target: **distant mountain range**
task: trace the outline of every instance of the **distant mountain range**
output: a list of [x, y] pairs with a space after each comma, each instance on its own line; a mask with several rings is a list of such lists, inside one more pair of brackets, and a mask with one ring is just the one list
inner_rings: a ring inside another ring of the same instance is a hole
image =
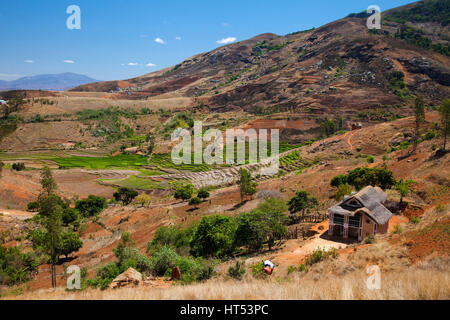
[[60, 74], [55, 74], [39, 75], [27, 77], [23, 77], [19, 79], [11, 81], [6, 81], [0, 80], [0, 90], [17, 90], [21, 89], [28, 90], [46, 90], [63, 91], [71, 88], [90, 83], [97, 82], [99, 81], [87, 76], [73, 73], [62, 73]]

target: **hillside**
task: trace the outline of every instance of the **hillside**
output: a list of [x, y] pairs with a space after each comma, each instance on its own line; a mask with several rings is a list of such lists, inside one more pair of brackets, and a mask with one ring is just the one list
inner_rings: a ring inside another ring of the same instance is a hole
[[[419, 2], [384, 13], [382, 29], [373, 33], [366, 28], [366, 18], [355, 15], [333, 22], [317, 29], [297, 32], [284, 36], [272, 34], [263, 34], [248, 40], [221, 47], [210, 52], [197, 55], [170, 68], [123, 81], [102, 82], [78, 87], [71, 91], [114, 91], [116, 97], [140, 99], [166, 94], [195, 97], [212, 110], [244, 109], [255, 114], [285, 111], [301, 111], [310, 116], [332, 111], [333, 106], [338, 105], [344, 114], [385, 105], [401, 104], [409, 94], [422, 94], [431, 102], [438, 102], [449, 93], [450, 75], [449, 40], [448, 1], [440, 1], [430, 8]], [[391, 84], [392, 71], [403, 71], [405, 85], [409, 90], [402, 92]], [[418, 15], [414, 8], [426, 17], [417, 21], [412, 18]]]
[[0, 90], [45, 90], [62, 91], [81, 85], [98, 81], [87, 76], [68, 72], [68, 73], [55, 74], [39, 75], [19, 78], [19, 79], [11, 81], [0, 81]]

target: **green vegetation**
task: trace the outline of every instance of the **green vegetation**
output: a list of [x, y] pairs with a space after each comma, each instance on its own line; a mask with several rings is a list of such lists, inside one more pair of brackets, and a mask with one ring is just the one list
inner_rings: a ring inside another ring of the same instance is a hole
[[[193, 164], [195, 163], [187, 164], [183, 163], [179, 165], [173, 163], [171, 159], [171, 154], [153, 154], [149, 161], [150, 164], [156, 166], [160, 168], [169, 169], [174, 169], [182, 171], [201, 172], [208, 171], [212, 168], [207, 164]], [[194, 158], [194, 154], [192, 154], [192, 159]]]
[[97, 169], [125, 168], [138, 168], [143, 166], [148, 165], [148, 161], [147, 157], [138, 155], [119, 155], [111, 157], [112, 156], [97, 157], [81, 156], [59, 157], [50, 159], [58, 164], [60, 168], [65, 169], [74, 168]]
[[257, 191], [256, 186], [257, 188], [257, 183], [253, 182], [252, 181], [251, 173], [248, 170], [241, 168], [239, 172], [240, 176], [238, 183], [240, 190], [241, 202], [243, 202], [247, 196], [253, 196]]
[[394, 186], [396, 182], [393, 176], [392, 172], [384, 168], [372, 168], [364, 167], [362, 168], [357, 168], [350, 171], [345, 175], [339, 175], [334, 177], [331, 181], [331, 186], [338, 187], [343, 184], [347, 184], [355, 187], [358, 191], [367, 186], [378, 186], [384, 189], [389, 189]]
[[76, 201], [75, 205], [75, 209], [79, 211], [84, 217], [91, 217], [96, 215], [106, 208], [106, 199], [98, 196], [90, 195], [87, 199]]
[[25, 170], [25, 164], [23, 163], [13, 163], [12, 165], [12, 169], [16, 171], [21, 171]]
[[398, 181], [397, 180], [394, 186], [396, 191], [398, 191], [401, 197], [400, 202], [400, 207], [403, 203], [403, 198], [408, 196], [411, 190], [410, 189], [411, 185], [415, 183], [415, 181], [413, 180], [404, 180], [402, 179]]
[[13, 247], [7, 248], [0, 244], [0, 285], [13, 285], [26, 282], [32, 279], [32, 273], [37, 269], [38, 263], [37, 256], [33, 253], [22, 253], [19, 247]]
[[345, 195], [350, 195], [352, 191], [352, 190], [351, 186], [347, 183], [342, 183], [344, 184], [340, 184], [337, 188], [338, 188], [335, 194], [335, 197], [336, 201], [342, 201]]
[[408, 98], [410, 94], [404, 82], [404, 73], [400, 71], [394, 71], [387, 75], [388, 84], [388, 88], [392, 90], [396, 95], [402, 98]]
[[335, 248], [333, 248], [327, 251], [325, 249], [319, 248], [315, 250], [314, 251], [311, 255], [306, 258], [305, 263], [306, 266], [310, 266], [314, 264], [318, 263], [327, 259], [333, 258], [337, 258], [338, 254]]
[[193, 195], [195, 191], [194, 186], [191, 184], [186, 184], [186, 185], [176, 188], [174, 195], [175, 199], [180, 199], [185, 201], [190, 200]]
[[422, 23], [425, 22], [437, 22], [444, 26], [450, 25], [450, 3], [446, 0], [431, 0], [429, 1], [423, 1], [419, 2], [413, 7], [409, 9], [399, 10], [393, 11], [385, 18], [396, 22], [404, 24], [408, 22]]
[[433, 44], [431, 39], [425, 36], [423, 31], [406, 25], [402, 25], [396, 32], [395, 37], [403, 40], [411, 44], [428, 50], [432, 50], [441, 54], [448, 56], [450, 56], [450, 45], [444, 45], [441, 43], [437, 43]]
[[118, 202], [122, 202], [124, 206], [125, 205], [129, 205], [138, 195], [138, 192], [132, 189], [124, 187], [122, 187], [118, 189], [118, 191], [113, 194], [114, 199]]
[[202, 218], [196, 229], [190, 242], [191, 250], [191, 254], [195, 256], [200, 256], [209, 257], [213, 256], [222, 257], [231, 254], [234, 248], [234, 240], [236, 225], [232, 218], [219, 215], [215, 215], [211, 216], [206, 216]]
[[440, 106], [439, 111], [441, 122], [441, 126], [442, 136], [444, 137], [443, 148], [444, 152], [446, 149], [447, 136], [450, 134], [450, 99], [448, 98], [444, 100]]
[[235, 279], [240, 280], [241, 280], [246, 271], [243, 265], [242, 265], [238, 260], [233, 268], [233, 266], [229, 267], [228, 272], [229, 276]]
[[[38, 203], [39, 213], [36, 217], [36, 221], [39, 223], [39, 227], [31, 230], [28, 236], [32, 243], [34, 250], [48, 257], [49, 262], [51, 266], [52, 280], [52, 287], [56, 288], [56, 264], [58, 264], [60, 255], [65, 255], [66, 257], [72, 253], [77, 251], [82, 247], [83, 243], [79, 238], [79, 234], [74, 231], [79, 223], [75, 223], [78, 219], [76, 214], [69, 206], [70, 203], [61, 199], [56, 193], [57, 187], [56, 183], [49, 168], [45, 167], [42, 171], [41, 179], [42, 191], [38, 199]], [[74, 224], [64, 226], [63, 216], [66, 216], [66, 221]], [[72, 217], [68, 219], [67, 216]]]
[[318, 200], [307, 192], [302, 190], [296, 192], [296, 194], [293, 198], [289, 200], [288, 205], [291, 215], [294, 215], [294, 220], [295, 218], [295, 214], [299, 212], [301, 212], [303, 217], [305, 215], [307, 211], [313, 208], [317, 208], [319, 204]]

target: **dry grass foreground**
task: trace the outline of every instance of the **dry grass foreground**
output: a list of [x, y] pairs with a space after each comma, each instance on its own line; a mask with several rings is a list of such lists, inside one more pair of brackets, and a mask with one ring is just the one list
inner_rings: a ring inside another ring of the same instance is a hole
[[[248, 275], [241, 281], [217, 279], [205, 283], [183, 286], [177, 285], [166, 288], [138, 287], [103, 291], [90, 289], [79, 292], [68, 292], [61, 288], [54, 290], [43, 290], [26, 293], [18, 297], [9, 296], [5, 299], [36, 300], [414, 300], [450, 300], [450, 276], [447, 258], [435, 257], [411, 266], [404, 264], [389, 265], [381, 274], [381, 288], [377, 290], [369, 290], [367, 286], [368, 276], [365, 272], [365, 268], [354, 269], [354, 261], [348, 261], [340, 259], [321, 263], [310, 271], [306, 273], [294, 273], [285, 278], [273, 278], [262, 280], [255, 279]], [[368, 253], [366, 262], [372, 260], [374, 252]]]

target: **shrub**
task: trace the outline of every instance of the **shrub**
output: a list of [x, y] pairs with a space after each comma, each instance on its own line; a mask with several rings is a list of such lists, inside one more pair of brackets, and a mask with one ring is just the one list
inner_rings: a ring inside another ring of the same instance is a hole
[[233, 268], [233, 266], [229, 267], [228, 272], [229, 276], [235, 279], [240, 280], [242, 279], [242, 277], [246, 272], [246, 271], [242, 264], [241, 264], [238, 260]]
[[199, 190], [197, 195], [199, 198], [204, 200], [210, 197], [210, 193], [204, 188], [203, 188]]
[[253, 276], [256, 278], [260, 278], [264, 276], [265, 275], [264, 266], [263, 262], [260, 262], [253, 264], [250, 268]]
[[76, 201], [75, 206], [75, 207], [83, 216], [87, 217], [91, 217], [99, 213], [104, 209], [106, 208], [106, 199], [101, 197], [98, 197], [93, 195], [89, 195], [87, 199]]
[[1, 245], [0, 246], [0, 285], [13, 285], [26, 282], [32, 278], [32, 272], [36, 270], [38, 265], [38, 261], [33, 253], [21, 253], [19, 247], [13, 247], [7, 248]]
[[296, 271], [298, 269], [294, 266], [289, 266], [288, 269], [288, 274], [290, 274]]
[[306, 266], [304, 264], [300, 264], [298, 268], [299, 272], [303, 272], [306, 271]]
[[374, 235], [369, 235], [364, 239], [364, 243], [369, 244], [371, 244], [375, 242], [375, 238]]
[[335, 198], [337, 201], [341, 201], [344, 197], [346, 195], [350, 195], [352, 191], [352, 189], [350, 185], [346, 183], [338, 186], [338, 189], [335, 194]]
[[236, 228], [235, 222], [229, 217], [217, 215], [212, 216], [207, 216], [202, 218], [193, 235], [193, 237], [190, 243], [191, 253], [195, 256], [224, 256], [232, 252], [234, 248], [234, 239]]
[[103, 290], [107, 289], [111, 283], [120, 273], [120, 271], [118, 267], [115, 263], [109, 263], [97, 269], [96, 277], [93, 279], [88, 279], [87, 281], [88, 285]]
[[150, 261], [150, 268], [152, 272], [155, 276], [163, 276], [168, 269], [172, 269], [176, 264], [179, 258], [178, 254], [174, 250], [168, 246], [163, 246], [160, 251], [154, 253]]
[[338, 254], [335, 248], [333, 248], [328, 251], [327, 252], [325, 249], [319, 248], [315, 250], [314, 251], [311, 255], [306, 258], [305, 263], [306, 266], [310, 266], [314, 264], [318, 263], [329, 258], [335, 258], [339, 255]]
[[358, 190], [360, 190], [366, 186], [378, 186], [384, 189], [389, 189], [395, 185], [395, 180], [392, 172], [384, 168], [373, 168], [364, 167], [360, 168], [357, 168], [350, 171], [345, 175], [339, 175], [335, 177], [331, 180], [331, 185], [337, 187], [341, 184], [347, 183], [352, 186], [353, 186]]
[[415, 224], [419, 224], [420, 222], [420, 218], [416, 217], [412, 217], [410, 221], [411, 221], [411, 223]]
[[21, 171], [25, 170], [25, 164], [23, 163], [13, 163], [12, 165], [12, 169], [16, 171]]
[[370, 163], [374, 163], [375, 159], [373, 156], [368, 156], [366, 159], [367, 162]]
[[121, 187], [118, 191], [113, 194], [114, 197], [116, 201], [121, 202], [125, 205], [127, 205], [131, 203], [138, 195], [138, 192], [134, 190], [129, 188]]
[[395, 234], [399, 234], [403, 232], [403, 230], [400, 225], [396, 225], [394, 228], [392, 233]]
[[194, 186], [191, 184], [187, 184], [187, 185], [179, 187], [176, 189], [174, 195], [175, 199], [187, 200], [191, 199], [191, 198], [194, 193]]

